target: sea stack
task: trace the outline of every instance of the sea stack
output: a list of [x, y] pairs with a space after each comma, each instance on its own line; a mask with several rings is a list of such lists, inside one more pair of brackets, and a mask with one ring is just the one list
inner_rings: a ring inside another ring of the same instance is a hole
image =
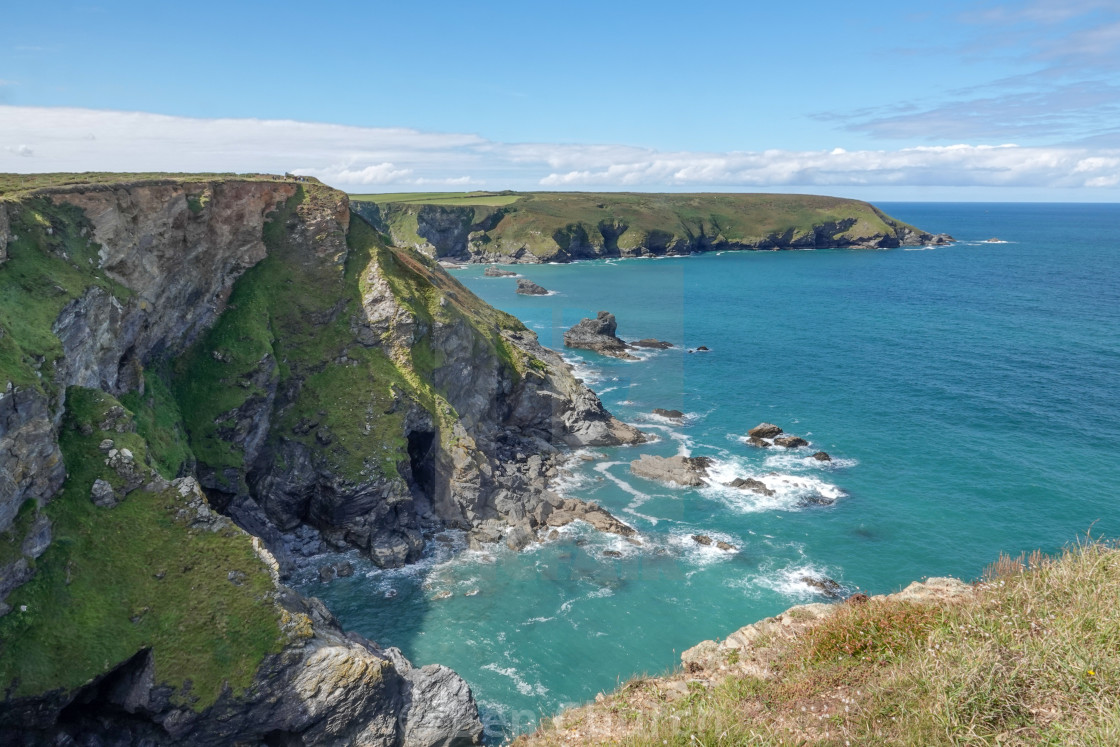
[[625, 360], [638, 360], [634, 357], [627, 352], [628, 345], [616, 336], [617, 323], [614, 315], [606, 311], [599, 311], [595, 319], [584, 318], [564, 334], [565, 347], [585, 349]]

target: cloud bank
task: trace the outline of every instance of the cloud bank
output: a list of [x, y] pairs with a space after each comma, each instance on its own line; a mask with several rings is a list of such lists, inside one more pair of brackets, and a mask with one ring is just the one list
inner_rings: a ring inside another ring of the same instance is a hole
[[294, 173], [316, 176], [332, 186], [351, 191], [385, 191], [425, 189], [712, 189], [800, 190], [851, 187], [972, 187], [1062, 189], [1084, 192], [1087, 199], [1101, 199], [1101, 191], [1120, 188], [1120, 148], [1078, 146], [1029, 147], [1010, 144], [966, 144], [901, 148], [894, 150], [768, 150], [721, 152], [665, 151], [621, 145], [519, 144], [495, 142], [472, 134], [432, 133], [400, 128], [370, 128], [280, 120], [187, 118], [143, 113], [79, 109], [0, 106], [0, 171], [23, 172], [76, 171], [194, 171]]

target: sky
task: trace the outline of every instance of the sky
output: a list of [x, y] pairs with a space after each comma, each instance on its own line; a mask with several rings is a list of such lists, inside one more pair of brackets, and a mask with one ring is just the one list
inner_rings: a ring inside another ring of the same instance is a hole
[[7, 4], [0, 25], [0, 171], [193, 171], [301, 173], [352, 192], [579, 189], [583, 190], [808, 192], [880, 200], [1120, 201], [1120, 0], [1046, 0], [915, 3], [787, 0], [781, 3], [616, 1], [547, 3], [355, 2], [63, 2]]

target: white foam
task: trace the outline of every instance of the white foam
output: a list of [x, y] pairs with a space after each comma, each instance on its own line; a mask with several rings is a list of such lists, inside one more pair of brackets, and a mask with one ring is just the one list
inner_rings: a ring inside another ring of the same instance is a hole
[[595, 471], [600, 473], [625, 492], [634, 497], [631, 503], [624, 509], [626, 513], [645, 520], [656, 526], [659, 520], [655, 517], [639, 513], [637, 509], [654, 496], [652, 496], [636, 488], [628, 482], [618, 477], [610, 472], [611, 467], [629, 464], [626, 462], [612, 461], [610, 462], [602, 462], [595, 466]]
[[829, 569], [802, 560], [779, 568], [774, 568], [771, 563], [765, 563], [761, 566], [757, 575], [749, 576], [728, 583], [732, 586], [747, 591], [762, 589], [769, 590], [798, 601], [809, 601], [821, 599], [820, 590], [801, 580], [806, 577], [817, 578], [832, 578], [834, 574]]
[[531, 695], [543, 696], [548, 693], [548, 689], [539, 683], [531, 684], [527, 682], [521, 677], [519, 672], [514, 667], [501, 667], [495, 663], [491, 663], [482, 666], [481, 669], [491, 671], [511, 679], [519, 693], [525, 696], [533, 696]]
[[[709, 486], [700, 489], [701, 494], [720, 500], [733, 509], [745, 513], [779, 510], [794, 511], [812, 503], [832, 503], [848, 495], [837, 486], [813, 476], [769, 472], [760, 474], [741, 459], [714, 459], [708, 469]], [[763, 483], [774, 494], [767, 496], [748, 489], [733, 488], [726, 485], [737, 478], [753, 478]]]
[[[740, 552], [742, 542], [738, 537], [719, 531], [700, 529], [673, 531], [667, 536], [667, 545], [675, 554], [680, 555], [690, 564], [704, 566], [727, 561]], [[704, 545], [693, 539], [693, 535], [705, 535], [713, 541], [710, 545]], [[720, 541], [732, 545], [735, 550], [723, 550], [718, 548], [716, 543]]]

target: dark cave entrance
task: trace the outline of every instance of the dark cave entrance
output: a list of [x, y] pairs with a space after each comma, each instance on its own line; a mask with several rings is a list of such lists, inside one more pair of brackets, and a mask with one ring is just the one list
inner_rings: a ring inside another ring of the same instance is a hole
[[434, 447], [436, 433], [432, 431], [411, 431], [407, 437], [409, 458], [413, 484], [426, 497], [430, 499], [434, 497], [435, 479], [435, 451]]

